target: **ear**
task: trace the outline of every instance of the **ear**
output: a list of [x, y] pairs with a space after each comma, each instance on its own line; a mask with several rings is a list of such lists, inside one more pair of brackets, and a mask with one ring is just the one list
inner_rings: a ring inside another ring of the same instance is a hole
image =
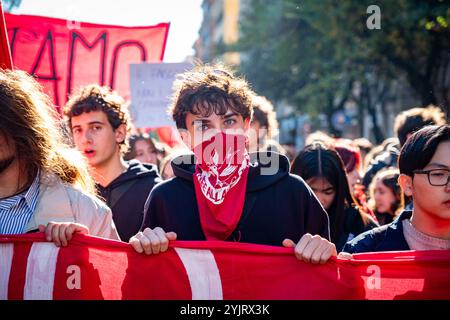
[[412, 177], [409, 176], [401, 173], [398, 179], [398, 183], [406, 196], [412, 196], [413, 190], [413, 181]]
[[117, 143], [119, 144], [123, 142], [126, 138], [127, 134], [127, 128], [126, 124], [122, 124], [117, 128], [116, 128], [114, 132], [115, 134], [115, 138]]

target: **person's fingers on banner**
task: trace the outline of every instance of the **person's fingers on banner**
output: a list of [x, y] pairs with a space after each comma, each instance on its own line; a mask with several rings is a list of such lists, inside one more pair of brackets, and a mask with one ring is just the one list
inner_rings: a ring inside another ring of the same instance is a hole
[[309, 262], [314, 264], [323, 263], [327, 262], [332, 256], [337, 256], [336, 248], [334, 244], [326, 239], [321, 237], [318, 235], [313, 236], [309, 234], [305, 234], [301, 239], [296, 247], [296, 256], [306, 262]]
[[169, 241], [176, 240], [177, 236], [175, 232], [165, 232], [161, 227], [156, 227], [155, 229], [147, 228], [143, 231], [130, 238], [129, 243], [134, 249], [137, 253], [144, 253], [148, 255], [156, 254], [167, 251], [169, 245]]
[[[302, 260], [301, 256], [297, 255], [296, 244], [293, 240], [289, 239], [284, 239], [282, 243], [283, 246], [286, 247], [290, 248], [294, 248], [294, 253], [297, 259]], [[301, 239], [299, 242], [300, 243]], [[306, 241], [305, 239], [304, 241]]]
[[297, 258], [297, 259], [302, 260], [306, 262], [309, 262], [309, 260], [305, 260], [304, 255], [304, 251], [307, 247], [309, 243], [313, 238], [313, 237], [311, 234], [307, 233], [306, 234], [302, 236], [300, 240], [295, 247], [295, 254]]
[[62, 227], [64, 230], [67, 241], [68, 242], [71, 240], [74, 233], [89, 234], [89, 229], [87, 226], [77, 223], [62, 223]]
[[168, 240], [171, 241], [175, 241], [177, 238], [177, 234], [174, 232], [167, 232], [165, 233]]
[[325, 264], [331, 257], [336, 256], [337, 256], [337, 253], [336, 246], [332, 243], [323, 238], [322, 239], [322, 244], [321, 248], [322, 248], [321, 254], [318, 260], [318, 263], [323, 264]]
[[63, 247], [67, 246], [66, 229], [67, 229], [66, 226], [62, 225], [60, 225], [59, 228], [59, 233], [58, 237], [62, 247]]
[[290, 247], [294, 248], [294, 253], [297, 259], [302, 260], [303, 260], [302, 257], [301, 253], [304, 249], [312, 237], [312, 235], [308, 233], [303, 236], [297, 244], [292, 240], [291, 239], [287, 239], [283, 240], [282, 245], [286, 247]]
[[47, 227], [51, 228], [51, 241], [53, 241], [56, 246], [59, 247], [61, 246], [61, 242], [59, 238], [59, 230], [60, 226], [61, 225], [50, 222]]
[[147, 245], [148, 248], [144, 247], [146, 254], [148, 250], [150, 250], [152, 254], [158, 254], [160, 251], [161, 245], [161, 241], [153, 229], [147, 228], [146, 228], [143, 233], [145, 237], [147, 237], [150, 241], [150, 246]]
[[131, 237], [129, 241], [129, 243], [133, 248], [136, 252], [141, 253], [145, 252], [144, 251], [143, 244], [147, 242], [149, 243], [149, 240], [144, 236], [142, 232], [140, 232], [134, 236]]
[[295, 242], [290, 239], [284, 239], [282, 243], [283, 246], [289, 248], [294, 248], [296, 244], [295, 243]]
[[81, 224], [75, 223], [68, 223], [48, 222], [47, 226], [39, 225], [39, 230], [45, 233], [45, 237], [47, 241], [53, 241], [56, 246], [67, 246], [68, 242], [72, 239], [73, 234], [76, 233], [89, 234], [89, 228]]
[[164, 252], [167, 251], [169, 243], [169, 239], [166, 237], [166, 233], [165, 232], [162, 228], [158, 227], [157, 226], [154, 230], [154, 232], [159, 239], [160, 243], [160, 252]]
[[322, 254], [326, 252], [327, 249], [326, 244], [324, 244], [321, 240], [313, 251], [311, 255], [311, 260], [310, 258], [311, 263], [316, 264], [318, 264], [322, 262], [321, 258]]
[[309, 263], [318, 264], [323, 264], [327, 262], [331, 257], [337, 255], [335, 245], [324, 238], [317, 235], [314, 236], [308, 233], [303, 236], [300, 240], [297, 245], [290, 239], [285, 239], [282, 243], [283, 247], [295, 248], [294, 251], [297, 259], [302, 260]]
[[340, 252], [337, 257], [340, 259], [351, 260], [353, 259], [353, 255], [349, 253], [345, 252]]
[[321, 244], [320, 240], [320, 236], [316, 235], [308, 237], [309, 241], [304, 246], [301, 238], [300, 243], [302, 244], [301, 248], [299, 244], [296, 250], [301, 257], [303, 261], [308, 262], [312, 262], [311, 259], [314, 252]]

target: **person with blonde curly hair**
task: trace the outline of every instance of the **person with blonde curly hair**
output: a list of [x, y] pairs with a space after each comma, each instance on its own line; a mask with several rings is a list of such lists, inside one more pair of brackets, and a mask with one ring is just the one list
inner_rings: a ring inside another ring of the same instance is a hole
[[151, 164], [143, 164], [136, 160], [125, 161], [124, 156], [128, 150], [128, 137], [131, 127], [127, 105], [121, 96], [109, 88], [96, 85], [87, 85], [71, 96], [65, 107], [65, 115], [76, 146], [86, 158], [90, 166], [90, 171], [96, 183], [97, 188], [100, 194], [112, 210], [115, 224], [122, 240], [126, 241], [139, 230], [142, 223], [144, 203], [148, 194], [155, 184], [160, 180], [156, 166]]
[[96, 197], [95, 185], [78, 153], [63, 142], [62, 134], [57, 125], [58, 116], [49, 100], [36, 80], [22, 71], [0, 71], [0, 234], [21, 234], [39, 230], [45, 231], [47, 240], [54, 241], [57, 246], [65, 246], [75, 232], [90, 233], [96, 236], [114, 239], [119, 239], [112, 217], [110, 209]]

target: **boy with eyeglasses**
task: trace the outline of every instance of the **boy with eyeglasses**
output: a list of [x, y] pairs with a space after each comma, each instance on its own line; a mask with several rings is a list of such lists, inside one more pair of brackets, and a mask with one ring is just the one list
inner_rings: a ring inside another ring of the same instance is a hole
[[419, 250], [441, 250], [450, 249], [450, 125], [446, 125], [424, 127], [409, 137], [401, 151], [398, 162], [401, 175], [398, 181], [405, 195], [412, 197], [414, 210], [410, 211], [404, 210], [396, 220], [389, 224], [372, 230], [362, 234], [346, 244], [343, 251], [349, 253], [384, 251]]

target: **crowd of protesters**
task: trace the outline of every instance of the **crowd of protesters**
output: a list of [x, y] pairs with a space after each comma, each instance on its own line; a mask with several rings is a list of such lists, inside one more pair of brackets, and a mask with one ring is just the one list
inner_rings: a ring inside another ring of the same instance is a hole
[[73, 94], [65, 106], [63, 120], [36, 81], [22, 71], [0, 71], [0, 234], [18, 234], [41, 231], [58, 246], [66, 246], [76, 232], [128, 242], [138, 253], [155, 254], [166, 251], [172, 240], [209, 240], [232, 241], [290, 247], [297, 258], [311, 263], [323, 263], [342, 252], [341, 256], [351, 258], [352, 253], [378, 251], [450, 249], [450, 127], [443, 111], [435, 106], [408, 109], [395, 118], [395, 136], [376, 147], [366, 139], [351, 140], [332, 137], [323, 132], [316, 132], [307, 137], [305, 147], [296, 154], [287, 146], [280, 146], [275, 139], [278, 127], [274, 108], [269, 100], [253, 92], [248, 83], [222, 65], [200, 65], [178, 77], [169, 111], [185, 147], [171, 148], [149, 133], [133, 128], [126, 103], [114, 90], [96, 85], [85, 86]]

